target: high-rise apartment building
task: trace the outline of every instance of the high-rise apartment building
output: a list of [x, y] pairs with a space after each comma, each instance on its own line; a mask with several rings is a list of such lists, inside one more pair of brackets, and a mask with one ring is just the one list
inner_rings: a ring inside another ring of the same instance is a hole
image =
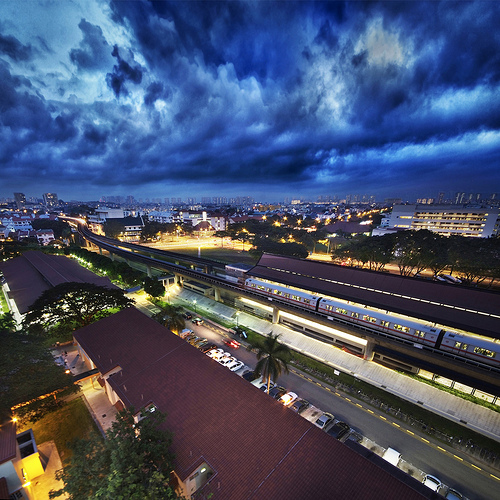
[[24, 193], [14, 193], [14, 196], [16, 204], [18, 210], [22, 210], [25, 208], [26, 204], [26, 198]]
[[58, 197], [56, 193], [44, 193], [43, 196], [44, 205], [48, 208], [53, 208], [59, 205], [59, 202]]

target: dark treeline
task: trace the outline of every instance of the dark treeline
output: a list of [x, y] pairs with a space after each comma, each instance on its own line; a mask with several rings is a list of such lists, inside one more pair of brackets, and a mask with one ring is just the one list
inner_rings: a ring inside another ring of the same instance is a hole
[[445, 237], [427, 230], [410, 230], [376, 237], [358, 236], [336, 245], [332, 252], [332, 257], [335, 263], [363, 267], [373, 270], [382, 271], [387, 264], [396, 263], [402, 276], [413, 276], [425, 270], [431, 270], [435, 276], [445, 272], [459, 278], [466, 284], [475, 285], [488, 280], [490, 287], [494, 280], [500, 278], [500, 238], [471, 238], [460, 236]]

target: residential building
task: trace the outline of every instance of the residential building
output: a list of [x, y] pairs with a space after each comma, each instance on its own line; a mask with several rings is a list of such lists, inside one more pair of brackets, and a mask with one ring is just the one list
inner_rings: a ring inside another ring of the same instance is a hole
[[49, 209], [56, 207], [60, 204], [59, 203], [58, 197], [56, 193], [44, 193], [43, 196], [43, 201], [45, 206]]
[[90, 370], [97, 369], [96, 379], [105, 390], [110, 403], [119, 410], [125, 408], [159, 410], [165, 414], [164, 428], [172, 432], [171, 450], [175, 456], [172, 475], [177, 492], [188, 498], [215, 498], [219, 500], [284, 498], [291, 500], [310, 498], [355, 498], [389, 500], [430, 498], [432, 492], [418, 481], [391, 465], [387, 467], [366, 457], [368, 450], [355, 442], [345, 444], [327, 435], [310, 422], [274, 400], [242, 378], [231, 372], [135, 308], [128, 308], [76, 331], [74, 337], [80, 356]]
[[26, 204], [26, 198], [24, 193], [14, 193], [15, 202], [18, 210], [22, 210], [25, 208]]
[[446, 236], [453, 235], [460, 235], [470, 237], [490, 237], [499, 234], [500, 225], [499, 208], [476, 207], [453, 205], [417, 205], [398, 205], [394, 206], [390, 217], [389, 228], [418, 230], [419, 229], [427, 229]]

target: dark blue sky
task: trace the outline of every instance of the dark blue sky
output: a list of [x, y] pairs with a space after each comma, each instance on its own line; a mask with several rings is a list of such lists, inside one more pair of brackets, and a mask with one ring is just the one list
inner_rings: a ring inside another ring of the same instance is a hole
[[233, 2], [139, 2], [80, 0], [69, 2], [1, 0], [0, 9], [0, 197], [11, 197], [14, 190], [33, 196], [55, 191], [62, 199], [95, 199], [103, 195], [133, 195], [139, 197], [165, 197], [253, 195], [268, 200], [290, 197], [360, 193], [409, 198], [456, 191], [491, 193], [500, 190], [500, 7], [499, 1], [457, 2]]

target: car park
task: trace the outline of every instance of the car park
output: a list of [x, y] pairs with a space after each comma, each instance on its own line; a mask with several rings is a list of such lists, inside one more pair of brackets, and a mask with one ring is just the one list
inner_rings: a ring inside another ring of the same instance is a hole
[[279, 400], [279, 402], [286, 406], [287, 406], [291, 405], [294, 401], [298, 399], [298, 395], [296, 393], [292, 392], [287, 392], [287, 393], [281, 396]]
[[328, 435], [332, 436], [336, 439], [340, 440], [348, 435], [350, 431], [350, 427], [347, 423], [340, 421], [338, 421], [326, 431]]
[[439, 479], [432, 475], [428, 474], [427, 473], [422, 481], [424, 485], [431, 489], [433, 491], [438, 492], [442, 485], [442, 483]]
[[325, 412], [313, 423], [319, 428], [325, 430], [328, 425], [334, 420], [334, 416], [331, 413]]
[[296, 399], [290, 406], [291, 409], [295, 412], [299, 414], [306, 410], [310, 405], [310, 404], [307, 400], [303, 399]]
[[242, 361], [236, 360], [236, 361], [228, 365], [226, 365], [230, 370], [234, 372], [239, 370], [240, 369], [244, 366], [244, 363]]
[[235, 340], [231, 339], [224, 339], [223, 342], [226, 346], [231, 347], [235, 349], [237, 349], [239, 348], [241, 344]]
[[278, 400], [283, 395], [287, 392], [286, 388], [285, 388], [281, 386], [276, 386], [271, 389], [270, 390], [269, 395], [274, 399]]
[[193, 324], [199, 325], [203, 324], [203, 320], [201, 318], [197, 317], [191, 320]]

